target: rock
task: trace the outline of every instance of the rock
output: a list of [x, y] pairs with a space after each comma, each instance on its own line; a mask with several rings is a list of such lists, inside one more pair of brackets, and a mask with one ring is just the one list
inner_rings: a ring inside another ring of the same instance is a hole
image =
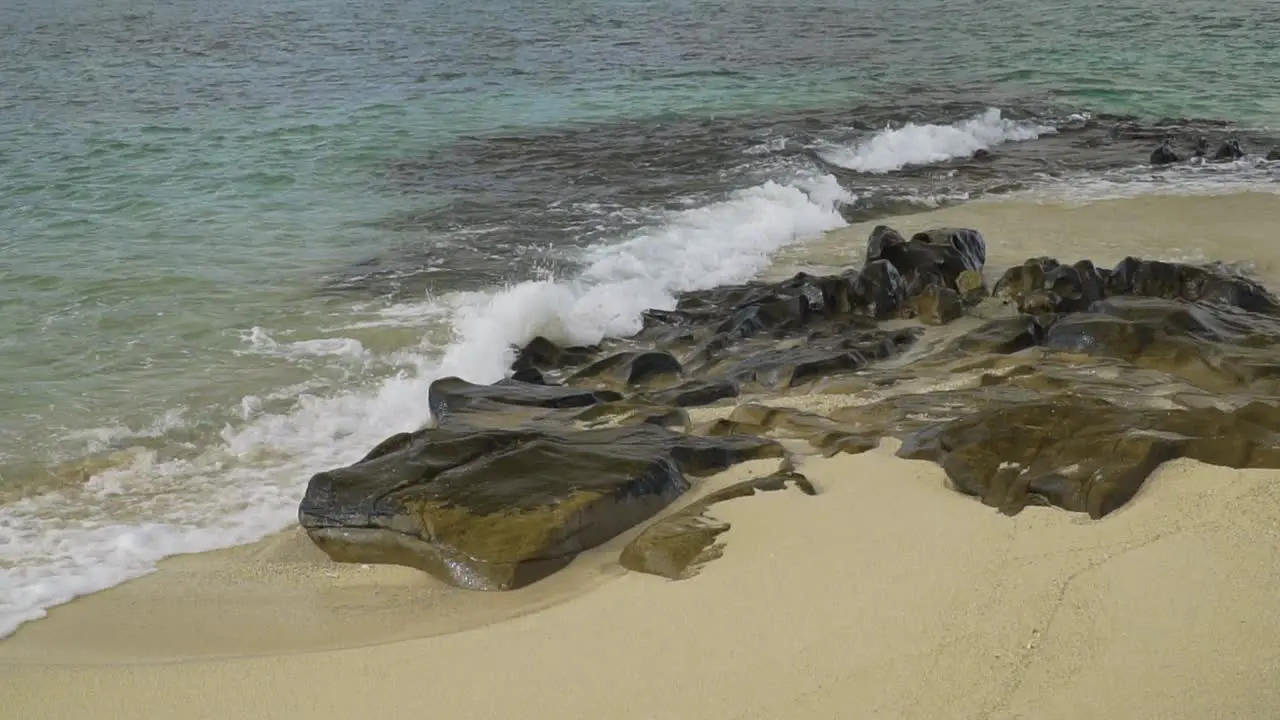
[[513, 371], [510, 377], [511, 381], [539, 385], [550, 385], [541, 371], [533, 367], [524, 367]]
[[[451, 376], [432, 383], [426, 398], [436, 426], [389, 437], [351, 466], [314, 475], [300, 509], [300, 521], [317, 544], [339, 561], [399, 563], [423, 569], [464, 588], [517, 588], [562, 567], [577, 553], [647, 519], [691, 487], [691, 476], [717, 471], [742, 460], [783, 456], [783, 446], [802, 455], [865, 452], [889, 435], [902, 440], [901, 455], [939, 462], [956, 488], [1011, 513], [1029, 504], [1051, 504], [1101, 517], [1127, 501], [1159, 462], [1180, 456], [1236, 467], [1280, 467], [1280, 330], [1280, 300], [1236, 268], [1126, 258], [1112, 269], [1035, 257], [1004, 272], [990, 292], [1018, 312], [984, 302], [986, 243], [976, 230], [942, 227], [906, 237], [882, 224], [870, 234], [863, 268], [824, 276], [802, 273], [778, 282], [753, 282], [680, 294], [673, 308], [647, 311], [639, 334], [584, 348], [563, 348], [540, 336], [518, 350], [510, 378], [482, 387]], [[626, 564], [669, 577], [682, 577], [715, 552], [719, 525], [695, 507], [647, 528], [627, 550]], [[686, 408], [801, 387], [821, 390], [827, 397], [866, 392], [850, 407], [813, 412], [748, 402], [715, 421], [693, 423]], [[970, 305], [988, 319], [937, 332], [900, 319], [938, 325], [958, 319]], [[929, 342], [909, 364], [882, 362], [901, 354], [924, 335]]]
[[958, 269], [956, 274], [965, 271], [982, 272], [986, 258], [985, 240], [977, 230], [963, 228], [937, 228], [917, 233], [911, 237], [911, 242], [918, 242], [954, 250], [958, 257], [957, 261], [947, 260], [956, 263]]
[[1005, 354], [1015, 353], [1040, 344], [1044, 340], [1045, 330], [1034, 315], [1021, 314], [1015, 317], [994, 319], [952, 341], [948, 348], [947, 356], [962, 355]]
[[1008, 301], [1015, 301], [1020, 297], [1041, 289], [1045, 287], [1045, 274], [1060, 265], [1056, 259], [1045, 257], [1027, 259], [1022, 265], [1013, 267], [1005, 271], [997, 282], [992, 292], [993, 296]]
[[964, 303], [970, 305], [976, 305], [987, 296], [987, 289], [981, 271], [966, 270], [958, 275], [956, 279], [956, 289]]
[[773, 441], [747, 437], [703, 438], [683, 435], [649, 423], [582, 431], [427, 429], [415, 434], [407, 445], [400, 439], [395, 450], [341, 469], [319, 473], [311, 479], [299, 510], [299, 521], [313, 541], [335, 561], [398, 564], [420, 569], [459, 587], [482, 590], [507, 590], [529, 584], [564, 566], [577, 554], [650, 517], [689, 488], [688, 475], [707, 475], [746, 460], [782, 456], [782, 449]]
[[1150, 164], [1158, 166], [1166, 165], [1180, 162], [1184, 159], [1178, 155], [1167, 140], [1159, 145], [1151, 154], [1149, 160]]
[[1223, 142], [1212, 158], [1217, 161], [1228, 161], [1237, 160], [1245, 157], [1245, 153], [1240, 145], [1239, 140], [1231, 139]]
[[736, 383], [729, 381], [692, 381], [676, 387], [658, 393], [653, 397], [658, 403], [675, 407], [692, 407], [708, 405], [726, 399], [736, 397], [739, 391]]
[[1160, 298], [1116, 297], [1095, 304], [1089, 313], [1074, 314], [1061, 319], [1048, 331], [1044, 344], [1051, 349], [1123, 360], [1136, 366], [1155, 370], [1199, 388], [1218, 393], [1247, 391], [1273, 394], [1280, 389], [1280, 318], [1249, 315], [1229, 306], [1215, 303], [1190, 303]]
[[1064, 395], [1056, 398], [979, 410], [917, 433], [898, 453], [906, 457], [934, 460], [942, 466], [956, 490], [978, 497], [986, 504], [1013, 515], [1028, 505], [1053, 505], [1098, 519], [1117, 509], [1134, 496], [1151, 472], [1165, 461], [1185, 457], [1228, 467], [1275, 467], [1280, 464], [1280, 445], [1274, 414], [1208, 409], [1195, 411], [1131, 410], [1097, 398]]
[[1035, 258], [1005, 272], [995, 286], [993, 296], [1016, 303], [1020, 311], [1033, 314], [1080, 312], [1105, 296], [1130, 295], [1222, 303], [1268, 315], [1280, 312], [1280, 302], [1262, 286], [1246, 278], [1228, 273], [1222, 268], [1144, 260], [1128, 257], [1110, 271], [1101, 271], [1085, 260], [1066, 267], [1053, 258]]
[[896, 230], [886, 225], [877, 225], [873, 229], [869, 237], [863, 265], [882, 259], [887, 260], [905, 250], [908, 241]]
[[588, 382], [605, 387], [625, 388], [665, 381], [669, 383], [679, 379], [683, 368], [677, 359], [666, 351], [630, 351], [612, 355], [595, 362], [571, 376], [567, 382], [580, 386]]
[[548, 418], [553, 414], [536, 410], [552, 411], [585, 407], [599, 403], [620, 400], [623, 396], [613, 391], [597, 391], [554, 385], [538, 385], [509, 379], [490, 385], [475, 385], [453, 376], [433, 381], [428, 390], [428, 405], [437, 423], [446, 424], [461, 416], [467, 416], [467, 422], [494, 421], [502, 422], [510, 420], [512, 424]]
[[1276, 148], [1271, 150], [1266, 156], [1266, 160], [1271, 161], [1280, 161], [1280, 148]]
[[1129, 257], [1120, 262], [1107, 278], [1106, 295], [1135, 295], [1192, 301], [1216, 302], [1234, 306], [1251, 312], [1273, 315], [1280, 311], [1280, 301], [1259, 284], [1241, 276], [1228, 274], [1220, 268], [1209, 268], [1185, 264], [1143, 260]]
[[867, 309], [868, 314], [879, 320], [897, 316], [905, 308], [907, 297], [907, 287], [900, 273], [892, 263], [884, 259], [879, 259], [867, 263], [854, 282], [855, 292], [862, 301], [860, 305]]
[[539, 378], [542, 371], [555, 370], [588, 363], [599, 350], [595, 348], [578, 347], [562, 348], [543, 336], [537, 336], [520, 350], [511, 367], [513, 373], [518, 374], [539, 371]]
[[804, 476], [794, 472], [784, 471], [765, 477], [747, 480], [712, 493], [687, 507], [652, 524], [623, 549], [620, 559], [622, 566], [633, 571], [656, 575], [673, 580], [686, 579], [693, 576], [708, 562], [722, 556], [724, 546], [715, 540], [731, 526], [708, 515], [711, 507], [719, 502], [753, 495], [758, 491], [777, 491], [793, 485], [807, 495], [816, 495], [816, 489]]
[[960, 296], [956, 291], [949, 288], [931, 286], [911, 298], [910, 305], [913, 312], [922, 323], [933, 325], [942, 325], [957, 319], [963, 315], [964, 304]]
[[985, 242], [978, 231], [958, 228], [939, 228], [917, 233], [908, 241], [904, 241], [901, 235], [891, 228], [881, 225], [874, 228], [869, 239], [863, 275], [878, 261], [888, 261], [903, 278], [908, 295], [918, 294], [926, 287], [934, 285], [958, 291], [957, 278], [966, 271], [981, 272], [986, 255]]

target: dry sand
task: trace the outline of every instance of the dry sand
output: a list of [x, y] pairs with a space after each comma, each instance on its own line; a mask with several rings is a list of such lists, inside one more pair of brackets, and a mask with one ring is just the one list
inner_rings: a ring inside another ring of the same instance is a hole
[[[1280, 471], [1231, 471], [1182, 460], [1162, 467], [1130, 505], [1101, 521], [1039, 507], [1010, 519], [948, 489], [938, 466], [898, 459], [886, 447], [863, 455], [810, 460], [801, 467], [822, 493], [770, 492], [717, 505], [714, 514], [731, 523], [725, 556], [680, 583], [622, 571], [616, 553], [635, 531], [583, 556], [563, 573], [515, 594], [477, 594], [448, 589], [413, 570], [332, 565], [296, 531], [230, 551], [172, 559], [153, 576], [68, 604], [0, 643], [0, 717], [18, 720], [365, 718], [392, 717], [707, 720], [796, 718], [1185, 719], [1280, 718]], [[1169, 248], [1208, 235], [1226, 260], [1257, 259], [1269, 269], [1280, 268], [1274, 228], [1280, 227], [1280, 198], [1253, 194], [1236, 198], [1148, 200], [1096, 207], [1094, 215], [1067, 206], [975, 205], [894, 221], [906, 231], [950, 221], [982, 228], [999, 259], [1014, 242], [1061, 246], [1058, 255], [1124, 254], [1122, 237], [1111, 246], [1097, 234], [1109, 226]], [[751, 463], [714, 479], [714, 486], [773, 469], [771, 463]], [[866, 233], [857, 228], [827, 239], [833, 257]], [[822, 398], [788, 398], [787, 405], [823, 404]]]
[[[259, 654], [272, 639], [259, 625], [239, 623], [233, 600], [251, 611], [265, 589], [278, 585], [304, 617], [318, 612], [296, 593], [299, 576], [314, 588], [313, 601], [346, 576], [310, 553], [298, 551], [293, 570], [272, 581], [232, 552], [192, 557], [181, 571], [162, 569], [142, 592], [117, 589], [65, 607], [0, 646], [0, 662], [21, 654], [40, 625], [76, 628], [78, 636], [62, 636], [59, 662], [41, 665], [30, 658], [0, 668], [0, 706], [10, 718], [306, 718], [401, 717], [420, 714], [440, 718], [699, 718], [1160, 718], [1275, 717], [1280, 702], [1280, 472], [1229, 471], [1181, 461], [1162, 468], [1133, 503], [1100, 523], [1052, 509], [1030, 509], [1012, 520], [948, 489], [936, 465], [893, 458], [888, 447], [862, 455], [810, 460], [803, 468], [823, 493], [813, 498], [794, 491], [767, 493], [718, 505], [717, 515], [731, 523], [725, 556], [681, 583], [630, 573], [593, 583], [550, 607], [468, 630], [349, 649], [155, 663], [103, 662], [100, 648], [76, 663], [76, 646], [94, 648], [94, 635], [122, 622], [171, 629], [151, 644], [200, 655], [203, 636]], [[200, 612], [181, 600], [206, 593], [222, 598], [224, 617]], [[401, 597], [384, 605], [411, 627], [423, 610]], [[361, 605], [327, 608], [339, 625], [344, 612], [369, 612]], [[315, 625], [316, 645], [344, 629]], [[296, 638], [275, 638], [291, 650]]]

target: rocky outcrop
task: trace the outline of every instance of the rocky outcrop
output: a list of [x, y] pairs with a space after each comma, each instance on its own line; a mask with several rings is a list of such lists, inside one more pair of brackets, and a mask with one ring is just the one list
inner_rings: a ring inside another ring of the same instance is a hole
[[[427, 393], [436, 426], [389, 437], [357, 463], [314, 475], [300, 507], [300, 522], [317, 544], [338, 561], [396, 563], [419, 568], [460, 587], [493, 590], [521, 587], [569, 563], [576, 555], [650, 519], [699, 483], [697, 478], [752, 459], [865, 452], [888, 436], [900, 439], [902, 456], [938, 462], [955, 489], [1011, 514], [1031, 505], [1051, 505], [1100, 519], [1133, 498], [1151, 472], [1168, 459], [1187, 458], [1234, 467], [1280, 467], [1280, 301], [1259, 283], [1221, 265], [1194, 265], [1128, 257], [1110, 268], [1040, 256], [1008, 269], [988, 286], [985, 241], [977, 231], [944, 227], [907, 236], [879, 225], [870, 236], [861, 267], [832, 275], [800, 274], [776, 283], [755, 282], [683, 294], [672, 308], [649, 310], [638, 335], [586, 347], [563, 347], [541, 336], [516, 349], [511, 378], [486, 386], [443, 377]], [[671, 578], [686, 578], [719, 553], [718, 537], [728, 527], [709, 514], [713, 503], [789, 484], [813, 492], [801, 476], [784, 473], [717, 492], [643, 529], [622, 553], [623, 566]], [[795, 392], [862, 393], [859, 403], [818, 412], [771, 406], [768, 397]], [[693, 421], [688, 408], [736, 400], [737, 406], [711, 420]], [[888, 362], [912, 348], [911, 363]]]
[[780, 446], [758, 438], [700, 438], [648, 424], [634, 426], [577, 431], [523, 430], [479, 430], [469, 427], [427, 429], [399, 441], [393, 448], [350, 466], [318, 474], [311, 479], [300, 508], [300, 522], [318, 546], [338, 561], [397, 564], [418, 568], [458, 586], [477, 590], [503, 590], [523, 586], [563, 567], [578, 554], [649, 518], [691, 487], [689, 477], [715, 473], [743, 460], [782, 456]]

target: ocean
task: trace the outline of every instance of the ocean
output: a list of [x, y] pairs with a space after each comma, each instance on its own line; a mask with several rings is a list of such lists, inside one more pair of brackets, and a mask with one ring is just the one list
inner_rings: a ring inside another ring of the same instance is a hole
[[[579, 344], [637, 331], [642, 309], [672, 306], [676, 293], [742, 281], [807, 263], [806, 247], [829, 258], [828, 233], [851, 224], [964, 202], [1074, 202], [1162, 194], [1217, 195], [1280, 191], [1280, 163], [1264, 159], [1280, 142], [1280, 6], [1268, 0], [1140, 2], [919, 0], [783, 2], [336, 2], [332, 0], [17, 1], [0, 14], [0, 637], [59, 603], [149, 573], [161, 558], [251, 542], [291, 525], [310, 474], [356, 460], [383, 437], [427, 423], [426, 388], [440, 376], [487, 383], [504, 377], [515, 347], [537, 335]], [[1166, 136], [1184, 145], [1203, 135], [1212, 145], [1238, 138], [1248, 155], [1230, 162], [1149, 166], [1148, 154]]]

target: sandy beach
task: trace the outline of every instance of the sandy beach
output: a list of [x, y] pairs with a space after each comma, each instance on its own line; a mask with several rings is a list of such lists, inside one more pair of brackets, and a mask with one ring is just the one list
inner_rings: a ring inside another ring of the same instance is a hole
[[[1012, 518], [953, 490], [936, 463], [895, 458], [895, 440], [867, 453], [802, 458], [798, 468], [819, 489], [815, 497], [791, 489], [723, 502], [711, 514], [729, 523], [724, 554], [687, 580], [673, 581], [622, 570], [616, 556], [639, 528], [581, 555], [566, 571], [510, 594], [456, 591], [412, 569], [333, 564], [297, 530], [249, 546], [167, 560], [154, 575], [66, 604], [0, 642], [0, 705], [6, 717], [34, 720], [117, 718], [249, 719], [386, 717], [599, 719], [898, 718], [940, 719], [1263, 718], [1280, 711], [1280, 470], [1231, 470], [1182, 459], [1162, 465], [1128, 505], [1099, 521], [1057, 509], [1031, 506]], [[1248, 195], [1225, 199], [1145, 199], [1098, 205], [1094, 213], [1017, 203], [974, 205], [894, 221], [905, 229], [961, 221], [984, 230], [999, 268], [1020, 236], [1042, 238], [1019, 247], [1018, 259], [1046, 251], [1072, 216], [1099, 228], [1120, 223], [1167, 247], [1195, 247], [1226, 261], [1248, 260], [1250, 244], [1271, 238], [1280, 209], [1276, 195]], [[777, 460], [745, 463], [704, 482], [698, 493], [776, 469]], [[1100, 251], [1143, 252], [1092, 236], [1092, 244], [1061, 249], [1071, 259]], [[812, 251], [836, 253], [860, 227], [832, 234]], [[828, 407], [831, 399], [792, 397], [790, 407]], [[1256, 254], [1264, 271], [1279, 256], [1270, 248]], [[1214, 227], [1223, 232], [1220, 248], [1202, 240]], [[1223, 220], [1244, 213], [1239, 230], [1223, 230]]]
[[[14, 718], [339, 718], [421, 711], [448, 718], [1066, 718], [1089, 717], [1170, 718], [1264, 717], [1280, 706], [1280, 618], [1271, 609], [1280, 585], [1280, 472], [1226, 471], [1185, 461], [1163, 467], [1131, 506], [1098, 524], [1057, 510], [1030, 509], [1012, 520], [947, 489], [936, 465], [892, 458], [887, 447], [863, 455], [811, 460], [802, 468], [822, 491], [816, 498], [788, 490], [717, 505], [717, 516], [731, 523], [725, 556], [688, 581], [674, 582], [632, 573], [597, 585], [547, 609], [472, 629], [363, 647], [273, 654], [260, 624], [241, 625], [231, 606], [221, 618], [179, 602], [184, 595], [210, 593], [226, 604], [237, 598], [249, 613], [266, 583], [232, 552], [184, 559], [188, 572], [161, 571], [143, 594], [123, 587], [71, 605], [0, 646], [0, 702]], [[94, 636], [118, 622], [166, 626], [186, 616], [201, 623], [150, 640], [154, 650], [200, 655], [208, 638], [255, 656], [139, 663], [94, 652]], [[351, 580], [360, 568], [315, 568], [325, 561], [301, 551], [292, 569], [273, 582], [282, 594], [308, 573], [319, 597]], [[75, 627], [48, 664], [20, 657], [40, 641], [40, 627]], [[411, 628], [423, 608], [407, 597], [385, 603], [387, 616]], [[349, 629], [318, 625], [310, 628], [316, 646]], [[366, 608], [326, 607], [335, 617]], [[294, 612], [317, 613], [300, 599]]]

